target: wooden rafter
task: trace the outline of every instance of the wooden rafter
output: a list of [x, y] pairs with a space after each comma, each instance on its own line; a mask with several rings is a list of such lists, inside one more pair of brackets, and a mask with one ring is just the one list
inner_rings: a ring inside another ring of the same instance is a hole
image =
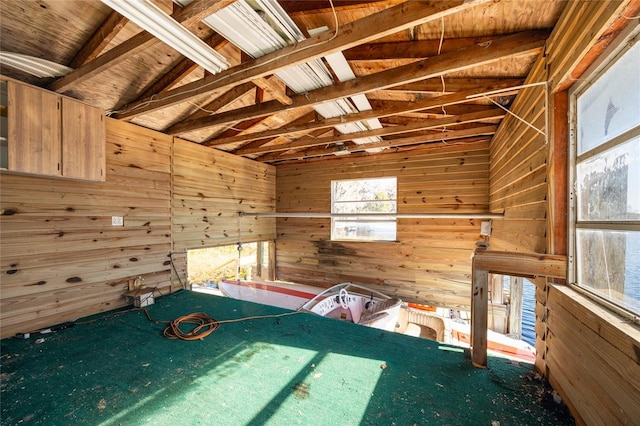
[[496, 37], [484, 36], [486, 37], [473, 37], [444, 39], [441, 46], [439, 39], [433, 40], [420, 40], [399, 42], [379, 43], [372, 43], [356, 46], [343, 52], [345, 58], [349, 61], [361, 61], [405, 59], [422, 59], [483, 43], [489, 42]]
[[[156, 81], [152, 85], [148, 87], [140, 97], [140, 99], [144, 99], [157, 93], [161, 93], [171, 89], [176, 84], [195, 70], [199, 66], [186, 57], [181, 60], [168, 72], [164, 74]], [[221, 48], [229, 42], [218, 34], [214, 34], [205, 41], [207, 44], [216, 50]]]
[[427, 120], [402, 126], [394, 126], [354, 133], [335, 135], [326, 138], [308, 137], [291, 142], [282, 144], [265, 146], [249, 149], [241, 149], [234, 152], [241, 155], [262, 153], [326, 145], [349, 141], [357, 138], [378, 137], [414, 132], [422, 130], [442, 128], [448, 126], [457, 125], [467, 123], [480, 122], [493, 119], [501, 119], [505, 115], [504, 111], [498, 109], [472, 113], [463, 115], [431, 120]]
[[[378, 148], [387, 149], [391, 148], [401, 150], [413, 149], [425, 144], [442, 143], [446, 144], [469, 143], [474, 143], [482, 141], [488, 141], [495, 132], [497, 126], [484, 126], [474, 129], [469, 129], [436, 133], [430, 136], [409, 137], [396, 139], [388, 141], [387, 140], [372, 144], [352, 145], [350, 151], [361, 151]], [[316, 147], [308, 150], [300, 151], [293, 150], [289, 152], [280, 153], [278, 152], [266, 154], [257, 158], [259, 161], [268, 162], [275, 162], [330, 155], [334, 155], [331, 150]]]
[[482, 87], [453, 94], [445, 95], [410, 103], [405, 102], [399, 103], [395, 103], [393, 107], [384, 109], [376, 109], [348, 115], [341, 117], [317, 120], [306, 124], [290, 125], [280, 128], [257, 133], [251, 133], [235, 138], [218, 138], [205, 144], [211, 146], [222, 145], [252, 140], [265, 139], [324, 128], [328, 128], [342, 124], [400, 114], [423, 110], [429, 108], [439, 107], [468, 102], [468, 97], [496, 90], [505, 89], [520, 84], [520, 80], [503, 80], [498, 84]]
[[[157, 41], [153, 36], [145, 31], [143, 31], [131, 38], [87, 63], [55, 81], [49, 87], [50, 90], [61, 92], [76, 84], [80, 83], [137, 53], [147, 48], [149, 43]], [[192, 25], [199, 23], [201, 20], [233, 2], [235, 0], [220, 0], [215, 2], [211, 2], [207, 0], [195, 0], [194, 2], [183, 8], [171, 15], [175, 20], [188, 28]]]
[[[524, 54], [536, 54], [540, 52], [548, 33], [544, 31], [531, 31], [497, 38], [488, 45], [476, 45], [471, 47], [373, 74], [359, 77], [355, 79], [294, 96], [292, 104], [287, 107], [290, 109], [305, 106], [310, 106], [324, 102], [330, 101], [438, 76], [451, 72], [458, 71]], [[259, 105], [251, 106], [210, 117], [181, 123], [180, 128], [174, 129], [178, 134], [206, 127], [222, 125], [254, 117], [269, 115], [287, 108], [276, 102], [269, 102]]]
[[151, 103], [145, 100], [128, 105], [125, 112], [116, 116], [121, 119], [131, 119], [137, 116], [172, 106], [213, 91], [226, 88], [272, 74], [278, 70], [302, 63], [392, 34], [407, 28], [444, 17], [490, 1], [490, 0], [458, 0], [446, 2], [426, 3], [414, 1], [406, 2], [342, 26], [336, 33], [328, 31], [307, 39], [293, 46], [289, 46], [258, 58], [238, 65], [213, 76], [209, 76], [200, 82], [195, 82], [158, 96]]
[[89, 40], [80, 50], [76, 55], [74, 59], [70, 62], [69, 67], [74, 68], [80, 67], [99, 56], [105, 48], [125, 26], [130, 21], [113, 10], [94, 33]]

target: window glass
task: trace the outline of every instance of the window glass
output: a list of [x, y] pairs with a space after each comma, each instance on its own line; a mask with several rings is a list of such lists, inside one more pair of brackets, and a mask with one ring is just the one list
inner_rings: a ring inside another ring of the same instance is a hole
[[586, 76], [585, 84], [577, 90], [572, 99], [576, 120], [575, 143], [573, 147], [573, 189], [575, 197], [573, 224], [575, 271], [574, 281], [576, 285], [636, 315], [640, 313], [640, 43], [624, 45], [620, 54], [612, 55], [606, 68], [597, 75]]
[[331, 233], [332, 239], [339, 240], [384, 241], [396, 241], [396, 220], [394, 216], [397, 210], [397, 178], [386, 178], [342, 180], [332, 182], [332, 215], [332, 228]]
[[587, 89], [577, 98], [577, 121], [578, 155], [592, 149], [640, 124], [640, 43], [636, 43], [632, 48], [628, 50]]
[[607, 300], [626, 307], [636, 312], [640, 312], [640, 232], [582, 229], [577, 229], [577, 254], [579, 258], [584, 260], [578, 270], [577, 281]]
[[630, 140], [578, 164], [576, 172], [578, 196], [578, 221], [611, 221], [640, 220], [640, 136]]

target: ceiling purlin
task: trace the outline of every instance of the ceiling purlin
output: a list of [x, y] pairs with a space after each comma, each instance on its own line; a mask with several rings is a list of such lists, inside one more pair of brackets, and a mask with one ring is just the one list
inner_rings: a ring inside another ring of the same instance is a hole
[[74, 68], [78, 68], [90, 61], [94, 59], [102, 53], [104, 49], [118, 34], [125, 26], [130, 21], [113, 10], [76, 55], [74, 59], [70, 62], [69, 67]]
[[[378, 137], [408, 133], [424, 130], [443, 128], [447, 126], [453, 126], [468, 123], [481, 122], [487, 120], [504, 118], [505, 112], [499, 109], [490, 110], [430, 120], [426, 120], [401, 126], [394, 126], [354, 133], [335, 135], [326, 138], [306, 137], [287, 143], [250, 148], [240, 149], [233, 152], [239, 155], [256, 154], [277, 151], [282, 151], [297, 148], [303, 148], [327, 145], [350, 141], [355, 138]], [[368, 148], [371, 144], [362, 144]]]
[[406, 2], [344, 25], [335, 32], [327, 31], [291, 46], [286, 47], [252, 60], [240, 64], [215, 75], [206, 77], [203, 81], [191, 83], [157, 96], [150, 103], [145, 100], [128, 105], [126, 112], [118, 114], [117, 118], [129, 120], [141, 115], [178, 104], [210, 92], [226, 88], [261, 77], [273, 74], [277, 70], [302, 63], [392, 34], [407, 28], [444, 17], [492, 1], [490, 0], [453, 0], [455, 1], [428, 3], [413, 1]]
[[[74, 85], [78, 84], [147, 48], [149, 43], [154, 43], [158, 41], [154, 36], [145, 31], [142, 31], [133, 37], [106, 52], [50, 84], [48, 88], [53, 91], [61, 92], [69, 88]], [[193, 25], [196, 25], [206, 17], [214, 13], [224, 7], [236, 0], [222, 0], [211, 2], [208, 0], [195, 0], [195, 1], [171, 15], [175, 20], [188, 28]]]

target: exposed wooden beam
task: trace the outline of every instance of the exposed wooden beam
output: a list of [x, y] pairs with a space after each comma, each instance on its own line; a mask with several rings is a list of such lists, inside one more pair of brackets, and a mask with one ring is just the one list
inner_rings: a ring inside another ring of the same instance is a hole
[[[222, 94], [210, 102], [206, 104], [200, 109], [183, 120], [191, 120], [209, 116], [214, 112], [219, 110], [257, 88], [252, 82], [242, 84], [231, 89]], [[172, 130], [174, 126], [165, 129], [165, 133], [172, 134]]]
[[493, 273], [505, 275], [527, 277], [545, 277], [566, 279], [567, 269], [567, 256], [549, 255], [533, 253], [492, 251], [477, 249], [474, 254], [472, 262], [471, 328], [471, 361], [476, 366], [484, 368], [487, 364], [487, 323], [488, 297], [488, 274]]
[[474, 257], [474, 267], [486, 270], [492, 273], [513, 276], [519, 276], [529, 278], [541, 277], [560, 278], [566, 279], [567, 269], [567, 257], [563, 255], [552, 255], [533, 253], [511, 252], [507, 252], [487, 250], [476, 253]]
[[[146, 31], [142, 31], [133, 37], [104, 53], [49, 85], [49, 89], [54, 91], [61, 92], [76, 84], [80, 83], [135, 54], [147, 48], [149, 43], [159, 41]], [[220, 0], [215, 2], [211, 2], [207, 0], [196, 0], [184, 8], [183, 8], [171, 15], [176, 21], [187, 27], [196, 24], [206, 17], [214, 13], [224, 7], [232, 3], [235, 0]]]
[[[491, 138], [491, 134], [481, 136], [463, 136], [458, 138], [454, 137], [450, 139], [444, 138], [440, 138], [436, 140], [428, 140], [421, 138], [423, 143], [414, 141], [417, 139], [410, 140], [411, 143], [398, 145], [392, 144], [385, 146], [378, 146], [378, 148], [391, 149], [395, 152], [416, 150], [421, 148], [426, 144], [442, 143], [445, 144], [454, 144], [461, 143], [470, 144], [484, 142], [489, 142]], [[278, 152], [265, 154], [256, 158], [256, 160], [264, 162], [274, 163], [278, 162], [304, 160], [316, 157], [322, 157], [330, 155], [335, 155], [332, 150], [328, 150], [323, 147], [317, 147], [304, 150], [294, 150], [282, 153]], [[358, 152], [362, 152], [365, 155], [369, 155], [365, 151], [369, 148], [375, 148], [369, 144], [365, 144], [359, 145], [353, 144], [349, 146], [350, 156], [359, 155]]]
[[333, 6], [329, 0], [279, 0], [279, 2], [285, 11], [289, 14], [308, 13], [313, 11], [322, 12], [332, 11], [334, 9], [337, 11], [353, 8], [375, 2], [385, 1], [387, 0], [333, 0]]
[[[259, 147], [268, 143], [277, 138], [275, 137], [271, 138], [256, 140], [244, 143], [240, 142], [240, 146], [236, 147], [236, 149], [248, 148], [252, 148]], [[297, 118], [287, 124], [293, 126], [310, 122], [314, 120], [316, 114], [314, 110]]]
[[[444, 86], [441, 78], [437, 78], [427, 79], [411, 83], [394, 86], [385, 90], [395, 92], [399, 91], [403, 92], [418, 93], [442, 93], [444, 88], [444, 92], [457, 92], [497, 84], [505, 80], [517, 80], [519, 77], [511, 77], [509, 78], [444, 78]], [[518, 81], [524, 81], [524, 77]]]
[[[181, 61], [168, 72], [164, 74], [156, 81], [146, 89], [142, 95], [140, 95], [140, 99], [145, 99], [157, 93], [161, 93], [171, 89], [176, 84], [200, 66], [189, 59], [184, 57]], [[205, 42], [216, 50], [228, 43], [223, 37], [218, 34], [214, 34]]]
[[[400, 147], [409, 145], [430, 143], [437, 142], [468, 138], [479, 136], [493, 135], [497, 129], [497, 125], [486, 125], [484, 126], [461, 130], [450, 130], [441, 132], [437, 132], [430, 135], [426, 135], [403, 137], [390, 140], [384, 140], [379, 142], [356, 145], [363, 150], [377, 148], [383, 148]], [[299, 154], [293, 154], [295, 159]], [[274, 152], [282, 150], [273, 149]], [[313, 145], [310, 147], [316, 147], [319, 145]], [[325, 152], [328, 150], [322, 148]], [[285, 155], [281, 158], [287, 158]], [[273, 147], [277, 148], [278, 146]]]
[[255, 85], [273, 98], [279, 102], [284, 105], [292, 105], [292, 99], [285, 93], [284, 86], [282, 87], [274, 81], [276, 77], [268, 78], [261, 77], [253, 80], [252, 81]]
[[444, 39], [441, 47], [439, 39], [431, 40], [422, 40], [365, 44], [353, 47], [343, 52], [346, 59], [352, 61], [389, 60], [400, 59], [421, 59], [487, 42], [495, 38], [490, 36], [482, 37], [450, 38]]
[[[222, 125], [254, 117], [270, 115], [285, 109], [290, 109], [313, 105], [416, 81], [466, 69], [525, 54], [538, 54], [541, 50], [548, 33], [544, 31], [529, 31], [494, 39], [490, 45], [478, 45], [454, 52], [448, 53], [377, 73], [359, 77], [292, 97], [293, 103], [288, 106], [283, 106], [277, 102], [270, 102], [238, 109], [214, 116], [183, 123], [181, 127], [182, 133], [204, 127]], [[139, 109], [150, 108], [149, 104]]]
[[251, 148], [239, 149], [235, 153], [239, 155], [253, 154], [302, 148], [326, 145], [349, 141], [355, 139], [371, 137], [380, 137], [390, 135], [399, 135], [424, 130], [441, 128], [447, 126], [469, 123], [479, 122], [490, 119], [499, 119], [505, 117], [505, 112], [499, 109], [466, 114], [461, 116], [449, 117], [423, 121], [402, 126], [394, 126], [354, 133], [342, 134], [325, 138], [308, 137], [287, 143]]
[[338, 29], [337, 34], [331, 31], [327, 31], [305, 40], [226, 70], [201, 82], [195, 82], [158, 96], [151, 102], [143, 101], [134, 103], [126, 107], [126, 112], [119, 114], [117, 118], [128, 119], [177, 104], [213, 91], [226, 88], [272, 74], [280, 69], [296, 65], [395, 33], [404, 29], [442, 18], [492, 0], [456, 0], [444, 2], [426, 2], [411, 1], [389, 8], [383, 11], [344, 25]]
[[239, 123], [237, 123], [233, 126], [224, 131], [221, 135], [223, 137], [232, 137], [252, 128], [265, 120], [261, 116], [260, 118], [256, 118]]
[[269, 139], [275, 137], [323, 128], [329, 128], [341, 124], [349, 123], [364, 120], [413, 112], [436, 107], [447, 106], [461, 103], [468, 102], [468, 97], [484, 93], [516, 86], [520, 84], [521, 80], [504, 80], [495, 85], [488, 86], [453, 94], [436, 97], [415, 102], [409, 102], [395, 103], [393, 107], [382, 110], [375, 110], [361, 112], [340, 117], [318, 120], [306, 124], [290, 125], [280, 128], [267, 131], [243, 135], [234, 140], [223, 138], [217, 138], [205, 144], [209, 146], [221, 145], [259, 139]]
[[73, 68], [77, 68], [94, 59], [101, 54], [104, 49], [123, 28], [130, 21], [113, 10], [94, 33], [89, 40], [80, 50], [76, 55], [74, 59], [70, 62], [69, 67]]

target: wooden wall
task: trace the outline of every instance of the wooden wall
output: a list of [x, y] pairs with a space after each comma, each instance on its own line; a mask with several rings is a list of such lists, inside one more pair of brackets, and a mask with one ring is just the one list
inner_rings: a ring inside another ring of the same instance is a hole
[[[275, 219], [238, 217], [238, 211], [273, 211], [275, 207], [275, 168], [181, 140], [172, 141], [172, 137], [117, 120], [106, 119], [107, 173], [105, 183], [73, 181], [2, 173], [0, 177], [1, 204], [0, 229], [2, 260], [0, 283], [0, 305], [1, 337], [11, 336], [18, 332], [27, 332], [124, 306], [129, 279], [141, 276], [146, 287], [157, 288], [156, 297], [186, 286], [186, 249], [263, 240], [273, 240], [275, 236]], [[112, 227], [111, 216], [124, 216], [124, 227]]]
[[[510, 110], [548, 134], [546, 138], [515, 118], [507, 115], [491, 145], [490, 207], [492, 211], [505, 210], [505, 220], [495, 221], [491, 243], [493, 249], [559, 254], [566, 254], [567, 222], [567, 177], [568, 123], [566, 90], [581, 74], [588, 65], [580, 62], [586, 57], [593, 61], [626, 22], [621, 16], [637, 16], [638, 3], [631, 1], [575, 2], [568, 3], [548, 42], [545, 54], [538, 59], [526, 83], [548, 81], [547, 92], [539, 87], [523, 90]], [[578, 424], [636, 424], [640, 416], [640, 330], [579, 294], [570, 287], [548, 283], [543, 279], [536, 279], [536, 367], [545, 375], [567, 403]]]
[[560, 393], [579, 423], [598, 425], [611, 424], [629, 425], [637, 424], [640, 419], [640, 330], [568, 287], [550, 285], [546, 299], [545, 322], [547, 346], [546, 363], [548, 380]]
[[[126, 305], [124, 295], [129, 279], [141, 276], [145, 285], [158, 288], [166, 294], [169, 290], [169, 256], [171, 244], [170, 231], [171, 137], [111, 119], [106, 119], [107, 166], [106, 183], [85, 182], [22, 176], [2, 173], [0, 177], [1, 207], [0, 238], [1, 247], [0, 304], [1, 338], [34, 330]], [[124, 216], [124, 227], [113, 227], [111, 216]]]
[[173, 245], [175, 266], [184, 281], [186, 274], [186, 250], [240, 243], [275, 240], [275, 218], [239, 217], [239, 212], [275, 212], [275, 167], [175, 138], [174, 142], [173, 169], [173, 199], [172, 203]]
[[[277, 278], [325, 287], [343, 281], [350, 281], [374, 286], [397, 295], [406, 301], [468, 309], [470, 301], [471, 254], [475, 244], [480, 238], [480, 220], [460, 219], [398, 219], [397, 242], [332, 242], [330, 238], [330, 219], [280, 218], [277, 222]], [[349, 156], [317, 162], [277, 165], [277, 212], [331, 213], [331, 180], [396, 176], [398, 180], [398, 213], [484, 213], [488, 210], [489, 147], [487, 142], [381, 154], [373, 156]]]

